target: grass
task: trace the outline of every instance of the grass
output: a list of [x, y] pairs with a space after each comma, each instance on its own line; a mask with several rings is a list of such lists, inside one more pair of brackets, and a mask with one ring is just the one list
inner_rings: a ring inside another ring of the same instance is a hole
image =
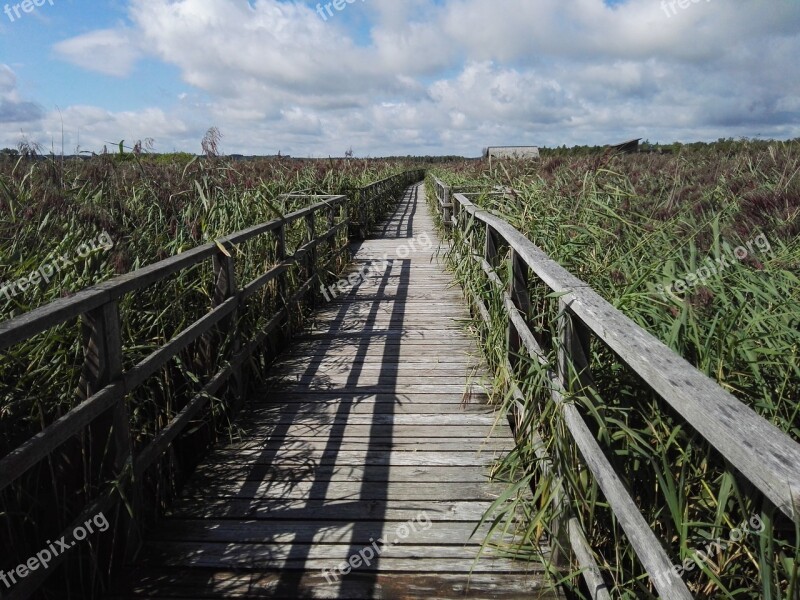
[[[507, 196], [484, 195], [476, 202], [500, 215], [632, 319], [795, 440], [800, 440], [800, 286], [800, 143], [739, 143], [687, 148], [676, 154], [545, 156], [541, 163], [496, 163], [492, 172], [484, 162], [436, 174], [457, 185], [507, 186], [515, 190]], [[797, 525], [780, 514], [690, 428], [601, 343], [591, 343], [591, 366], [597, 393], [576, 393], [569, 399], [576, 404], [675, 564], [693, 565], [682, 577], [697, 598], [797, 598], [800, 592]], [[498, 399], [509, 411], [514, 400], [508, 391], [512, 379], [522, 387], [532, 421], [542, 434], [556, 468], [565, 480], [573, 512], [583, 524], [614, 598], [655, 598], [655, 592], [569, 437], [558, 410], [550, 403], [542, 366], [524, 355], [521, 367], [511, 374], [505, 366], [505, 324], [496, 295], [482, 284], [484, 275], [463, 253], [453, 252], [449, 258], [457, 277], [470, 293], [488, 303], [493, 325], [476, 325], [485, 339], [484, 348], [504, 391]], [[520, 498], [531, 516], [526, 545], [533, 550], [545, 536], [552, 511], [546, 503], [556, 480], [544, 475], [530, 442], [525, 440], [502, 468], [534, 483], [536, 505]], [[697, 271], [707, 258], [718, 260], [758, 237], [767, 241], [701, 284], [664, 298], [658, 288]], [[537, 332], [555, 365], [557, 302], [535, 278], [530, 286]], [[701, 561], [696, 553], [755, 515], [766, 524], [765, 534], [750, 534]], [[481, 248], [481, 232], [476, 232], [475, 248]]]
[[[0, 295], [0, 320], [4, 321], [95, 284], [306, 206], [309, 199], [280, 196], [297, 190], [310, 194], [348, 194], [357, 188], [410, 168], [401, 161], [324, 161], [258, 160], [245, 162], [177, 156], [171, 158], [124, 154], [99, 156], [86, 161], [45, 158], [0, 161], [0, 271], [4, 282], [15, 281], [62, 255], [77, 259], [82, 244], [106, 234], [114, 245], [81, 258], [50, 279], [13, 296]], [[44, 540], [55, 538], [107, 484], [111, 475], [108, 442], [109, 424], [100, 420], [0, 493], [0, 523], [5, 547], [1, 567], [7, 571], [45, 547]], [[85, 396], [81, 379], [83, 355], [80, 323], [67, 323], [5, 350], [0, 361], [0, 457], [6, 454], [76, 406]], [[209, 311], [213, 300], [213, 279], [210, 260], [125, 297], [120, 303], [125, 369], [132, 367]], [[220, 341], [203, 337], [126, 398], [135, 450], [149, 443], [221, 367], [225, 353]], [[156, 516], [166, 507], [207, 447], [221, 436], [232, 435], [228, 427], [232, 397], [210, 398], [210, 405], [148, 473], [144, 484], [147, 515]], [[92, 597], [101, 587], [105, 575], [95, 568], [107, 566], [108, 542], [88, 541], [49, 581], [41, 597], [66, 598]], [[273, 236], [263, 235], [235, 248], [236, 280], [241, 285], [254, 279], [278, 260]], [[269, 284], [240, 311], [239, 325], [246, 333], [260, 330], [279, 307], [278, 287]], [[266, 369], [275, 349], [269, 345], [245, 366], [252, 382]], [[304, 241], [305, 225], [302, 219], [287, 227], [286, 240], [289, 255]], [[290, 291], [301, 279], [300, 269], [294, 267], [287, 276]], [[331, 257], [326, 243], [319, 251], [319, 265]], [[316, 234], [328, 229], [325, 218], [316, 219]]]

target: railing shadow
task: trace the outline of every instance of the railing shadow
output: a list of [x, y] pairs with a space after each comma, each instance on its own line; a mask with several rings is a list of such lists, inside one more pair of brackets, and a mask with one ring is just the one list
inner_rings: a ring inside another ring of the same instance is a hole
[[[263, 415], [273, 417], [260, 422], [252, 410], [242, 438], [260, 449], [252, 454], [239, 444], [236, 449], [245, 452], [249, 465], [201, 473], [197, 485], [209, 484], [216, 475], [244, 481], [229, 498], [227, 508], [221, 502], [215, 511], [229, 519], [269, 514], [269, 526], [256, 526], [252, 534], [263, 544], [279, 544], [280, 551], [253, 548], [252, 569], [261, 570], [272, 560], [284, 567], [270, 578], [270, 593], [276, 596], [301, 598], [308, 594], [302, 579], [304, 571], [311, 571], [310, 564], [319, 562], [311, 553], [323, 535], [328, 543], [350, 539], [348, 555], [329, 560], [331, 569], [382, 536], [389, 493], [391, 450], [393, 446], [395, 405], [400, 399], [397, 393], [399, 346], [392, 343], [401, 339], [411, 270], [410, 259], [389, 258], [384, 272], [373, 272], [373, 279], [361, 281], [337, 299], [338, 307], [323, 336], [309, 336], [314, 350], [296, 381], [282, 373], [273, 378], [264, 393], [274, 398], [275, 405], [256, 409]], [[355, 407], [373, 397], [372, 417], [365, 441], [363, 465], [355, 466], [340, 458], [347, 447], [347, 426]], [[417, 208], [417, 188], [412, 188], [376, 234], [383, 239], [397, 239], [399, 243], [413, 235], [413, 221]], [[339, 597], [372, 596], [377, 584], [378, 555], [370, 566], [340, 579]], [[344, 382], [336, 384], [327, 374], [323, 363], [345, 347], [349, 356], [335, 359], [339, 365], [350, 364]], [[346, 476], [350, 472], [358, 489], [351, 497], [333, 485], [333, 475]], [[372, 371], [363, 372], [366, 356], [381, 356], [377, 379]], [[354, 330], [347, 322], [355, 299], [359, 302], [358, 320], [364, 327]], [[247, 557], [231, 556], [238, 568], [247, 568]], [[385, 326], [387, 302], [391, 302], [389, 325]], [[318, 402], [315, 398], [325, 389], [331, 394]], [[282, 402], [281, 395], [291, 393], [294, 401]], [[300, 394], [308, 394], [309, 402], [297, 401]], [[358, 385], [363, 375], [368, 375], [370, 383]], [[379, 403], [378, 394], [393, 398]], [[369, 287], [374, 294], [358, 295]], [[352, 528], [342, 527], [349, 520]]]

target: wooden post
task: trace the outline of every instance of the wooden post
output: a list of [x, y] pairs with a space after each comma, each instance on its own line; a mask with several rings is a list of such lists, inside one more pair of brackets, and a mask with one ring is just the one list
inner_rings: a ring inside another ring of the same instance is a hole
[[[118, 302], [112, 301], [81, 316], [83, 342], [85, 358], [82, 373], [83, 393], [88, 398], [123, 376], [121, 326]], [[115, 403], [110, 416], [110, 445], [113, 456], [113, 475], [118, 480], [120, 492], [128, 501], [132, 514], [126, 514], [123, 508], [120, 518], [121, 523], [120, 548], [124, 562], [133, 556], [138, 548], [141, 537], [137, 521], [140, 516], [141, 496], [140, 482], [136, 481], [133, 470], [133, 448], [130, 430], [130, 420], [125, 397], [123, 394]], [[108, 434], [107, 420], [101, 417], [91, 425], [92, 437], [98, 436], [101, 447], [105, 445], [105, 438]], [[103, 471], [101, 463], [99, 471]]]
[[368, 188], [359, 188], [358, 193], [358, 205], [360, 224], [360, 239], [364, 241], [367, 237], [369, 232], [367, 202], [366, 197]]
[[[329, 260], [333, 271], [338, 272], [338, 270], [335, 258], [337, 250], [337, 235], [332, 235], [328, 240], [328, 247], [330, 254]], [[327, 230], [330, 231], [336, 224], [336, 207], [331, 206], [326, 210], [327, 224]], [[327, 279], [328, 273], [320, 273], [320, 285], [325, 285]]]
[[[500, 238], [497, 232], [491, 226], [487, 224], [485, 228], [485, 234], [484, 257], [491, 267], [496, 270], [500, 263], [500, 258], [498, 254], [498, 250]], [[494, 284], [487, 279], [486, 282], [486, 289], [490, 291], [494, 290]]]
[[[236, 280], [234, 259], [228, 254], [219, 249], [213, 256], [213, 265], [215, 285], [213, 300], [214, 307], [218, 306], [238, 294]], [[229, 359], [233, 359], [242, 349], [241, 336], [238, 325], [238, 306], [231, 314], [220, 322], [217, 347], [218, 351], [226, 336], [230, 333]], [[234, 405], [232, 408], [234, 412], [240, 408], [245, 396], [245, 385], [242, 364], [232, 367]]]
[[[530, 324], [529, 319], [531, 311], [531, 304], [528, 290], [529, 270], [527, 263], [512, 248], [511, 252], [510, 271], [508, 292], [515, 307], [520, 313], [526, 324]], [[514, 370], [521, 363], [520, 356], [522, 345], [521, 338], [513, 324], [509, 320], [506, 337], [507, 343], [508, 360]]]
[[[291, 321], [291, 311], [288, 305], [287, 280], [287, 273], [283, 273], [276, 278], [276, 282], [278, 298], [279, 310], [281, 306], [286, 309], [287, 313], [288, 335], [291, 335], [292, 322]], [[276, 239], [276, 258], [277, 262], [283, 262], [286, 258], [285, 225], [283, 222], [278, 229], [273, 230], [273, 234]]]
[[[309, 280], [314, 277], [317, 270], [317, 246], [310, 248], [305, 258], [305, 265], [306, 279]], [[315, 229], [316, 221], [314, 211], [305, 217], [307, 240], [310, 243], [316, 239], [316, 233]], [[306, 297], [307, 302], [312, 309], [315, 307], [318, 294], [316, 287], [312, 285]]]
[[590, 332], [587, 327], [574, 316], [564, 301], [559, 299], [559, 309], [558, 332], [559, 339], [558, 358], [558, 372], [560, 380], [565, 390], [570, 393], [580, 393], [583, 389], [592, 386], [592, 381], [590, 367]]
[[[563, 299], [559, 299], [557, 366], [559, 378], [567, 394], [579, 394], [587, 387], [592, 385], [589, 360], [590, 354], [590, 331], [570, 311], [567, 304]], [[569, 536], [567, 524], [571, 515], [567, 513], [562, 515], [551, 524], [554, 538], [558, 541], [558, 545], [553, 547], [552, 562], [556, 567], [565, 569], [569, 567], [570, 558], [566, 551], [569, 546]], [[559, 478], [563, 480], [563, 473], [559, 473]], [[558, 546], [565, 550], [560, 551]]]

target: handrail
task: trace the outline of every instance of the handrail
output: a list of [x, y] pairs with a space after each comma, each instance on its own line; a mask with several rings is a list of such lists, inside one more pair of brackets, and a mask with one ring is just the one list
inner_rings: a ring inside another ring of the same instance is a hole
[[[0, 491], [6, 488], [68, 440], [82, 431], [104, 413], [113, 410], [113, 451], [117, 491], [111, 489], [84, 509], [79, 517], [86, 519], [126, 498], [133, 512], [129, 530], [120, 535], [134, 541], [142, 475], [170, 446], [214, 395], [232, 378], [237, 399], [243, 394], [241, 367], [273, 332], [290, 323], [292, 306], [310, 296], [312, 304], [316, 296], [315, 283], [324, 279], [340, 255], [349, 250], [349, 243], [336, 244], [341, 232], [346, 234], [353, 222], [348, 206], [350, 199], [344, 195], [330, 196], [309, 196], [315, 203], [277, 219], [251, 227], [84, 290], [68, 298], [63, 298], [0, 324], [0, 350], [23, 342], [38, 334], [78, 318], [82, 320], [86, 336], [84, 341], [86, 386], [86, 400], [0, 459]], [[213, 258], [215, 293], [212, 309], [132, 368], [124, 370], [119, 308], [122, 297]], [[189, 401], [140, 452], [134, 453], [125, 397], [192, 343], [214, 331], [219, 331], [223, 323], [228, 323], [224, 333], [231, 340], [221, 370], [211, 377], [201, 392]], [[253, 339], [246, 342], [235, 317], [246, 299], [272, 281], [278, 281], [279, 289], [286, 290], [285, 275], [293, 265], [300, 265], [305, 280], [291, 296], [282, 298], [282, 307]], [[235, 282], [233, 250], [236, 246], [266, 233], [272, 234], [276, 241], [278, 263], [240, 289]], [[392, 195], [424, 177], [424, 171], [416, 170], [394, 176], [356, 190], [361, 209], [368, 217], [359, 224], [366, 231], [388, 206]], [[64, 557], [63, 553], [52, 560], [49, 569], [33, 572], [12, 589], [7, 598], [26, 598], [38, 588]], [[286, 256], [285, 232], [288, 225], [305, 220], [305, 242], [290, 256]], [[331, 256], [325, 265], [316, 265], [316, 250], [323, 242], [330, 247]], [[327, 217], [327, 228], [323, 234], [316, 234], [315, 218], [321, 215]], [[365, 205], [381, 203], [378, 207]]]
[[[662, 546], [649, 527], [575, 406], [563, 401], [566, 394], [575, 388], [574, 375], [591, 385], [587, 359], [588, 335], [594, 335], [606, 345], [767, 498], [790, 519], [800, 522], [800, 445], [697, 369], [598, 295], [590, 286], [570, 273], [503, 219], [476, 206], [463, 194], [452, 194], [453, 210], [451, 225], [464, 233], [464, 240], [479, 222], [486, 230], [486, 246], [482, 257], [472, 248], [456, 250], [469, 252], [480, 263], [488, 278], [505, 287], [495, 270], [500, 264], [499, 245], [504, 242], [511, 250], [511, 271], [509, 288], [503, 292], [505, 314], [508, 318], [509, 340], [508, 356], [510, 360], [522, 347], [543, 365], [549, 364], [530, 327], [527, 282], [529, 270], [560, 298], [558, 374], [549, 370], [552, 397], [562, 410], [567, 427], [651, 579], [663, 598], [691, 598], [683, 580], [677, 577]], [[436, 199], [442, 207], [444, 196]], [[436, 184], [437, 192], [445, 188]]]
[[420, 169], [407, 172], [400, 176], [391, 176], [378, 181], [356, 190], [354, 202], [355, 208], [353, 214], [358, 217], [354, 221], [355, 231], [360, 239], [365, 239], [373, 227], [381, 217], [385, 203], [395, 196], [411, 183], [424, 179], [425, 170]]

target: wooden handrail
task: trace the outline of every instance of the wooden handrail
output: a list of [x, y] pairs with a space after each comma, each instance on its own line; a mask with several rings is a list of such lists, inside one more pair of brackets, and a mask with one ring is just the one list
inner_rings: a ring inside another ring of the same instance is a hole
[[[115, 458], [116, 489], [133, 499], [134, 514], [138, 511], [135, 500], [143, 474], [169, 447], [213, 396], [232, 378], [241, 395], [241, 366], [264, 342], [270, 334], [290, 322], [293, 305], [304, 300], [313, 304], [316, 297], [315, 284], [323, 280], [341, 253], [349, 251], [349, 243], [337, 245], [337, 236], [348, 231], [353, 222], [347, 195], [309, 197], [315, 203], [280, 218], [251, 227], [84, 290], [68, 298], [63, 298], [0, 324], [0, 349], [7, 348], [48, 330], [78, 318], [82, 320], [85, 339], [87, 397], [77, 406], [0, 459], [0, 492], [68, 440], [82, 431], [107, 411], [114, 409], [114, 432], [112, 454]], [[212, 309], [132, 368], [122, 371], [122, 342], [119, 329], [119, 303], [121, 298], [198, 264], [213, 258], [215, 282], [214, 305]], [[161, 369], [182, 350], [223, 323], [229, 323], [228, 332], [233, 342], [224, 365], [205, 385], [202, 391], [189, 401], [135, 457], [131, 442], [130, 422], [125, 407], [125, 397]], [[235, 284], [232, 251], [237, 245], [269, 232], [277, 239], [277, 264], [241, 288]], [[237, 313], [245, 301], [273, 280], [277, 281], [284, 305], [251, 340], [245, 341], [235, 325]], [[424, 177], [424, 171], [418, 170], [396, 175], [357, 190], [357, 199], [367, 218], [359, 224], [366, 232], [398, 193]], [[7, 598], [25, 598], [36, 590], [64, 555], [51, 563], [51, 568], [33, 573], [11, 591]], [[305, 221], [305, 240], [290, 257], [285, 254], [285, 231], [287, 226], [300, 220]], [[99, 507], [108, 509], [120, 501], [120, 493], [110, 490], [83, 510], [82, 516]], [[292, 265], [299, 265], [304, 280], [290, 297], [286, 297], [286, 274]], [[317, 248], [326, 243], [332, 252], [326, 265], [317, 266]], [[315, 231], [318, 215], [326, 224], [325, 232], [317, 235]], [[131, 530], [120, 535], [134, 537], [135, 515]], [[381, 203], [380, 207], [371, 207], [369, 203]]]
[[[477, 255], [474, 248], [457, 249], [475, 257], [494, 285], [506, 286], [495, 271], [499, 258], [496, 253], [501, 240], [509, 247], [511, 254], [511, 288], [502, 291], [509, 330], [508, 357], [518, 355], [513, 343], [516, 335], [519, 345], [543, 365], [550, 365], [531, 330], [528, 312], [520, 303], [520, 295], [527, 294], [526, 283], [528, 269], [560, 297], [558, 373], [548, 369], [552, 399], [560, 405], [568, 429], [657, 589], [663, 598], [691, 598], [684, 583], [672, 570], [668, 557], [589, 430], [577, 408], [562, 400], [575, 386], [575, 377], [579, 378], [578, 388], [591, 379], [586, 356], [589, 335], [594, 335], [606, 345], [768, 499], [792, 520], [800, 522], [800, 445], [693, 366], [598, 295], [589, 285], [570, 273], [503, 219], [476, 206], [464, 194], [454, 193], [452, 197], [451, 225], [463, 234], [464, 244], [471, 244], [471, 233], [479, 225], [487, 230], [484, 256]], [[447, 186], [433, 179], [443, 220]], [[488, 318], [488, 311], [480, 300], [481, 314]]]

